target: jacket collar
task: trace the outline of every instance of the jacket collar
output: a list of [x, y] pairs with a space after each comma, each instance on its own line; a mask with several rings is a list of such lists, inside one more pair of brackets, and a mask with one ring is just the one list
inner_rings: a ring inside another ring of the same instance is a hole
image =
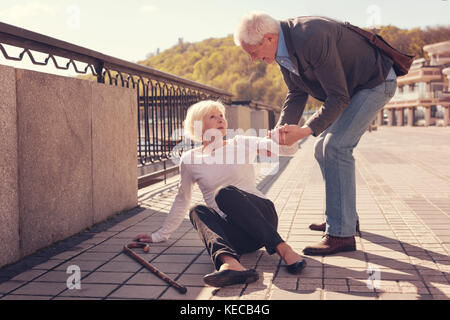
[[295, 52], [290, 31], [289, 20], [285, 20], [287, 21], [280, 21], [280, 25], [283, 32], [287, 49], [291, 60], [296, 68], [300, 73], [303, 70], [299, 70], [298, 65], [298, 58]]

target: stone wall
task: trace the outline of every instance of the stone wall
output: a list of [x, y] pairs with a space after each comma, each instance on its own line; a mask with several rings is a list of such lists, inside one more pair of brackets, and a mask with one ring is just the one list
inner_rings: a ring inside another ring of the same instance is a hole
[[228, 124], [228, 129], [242, 129], [244, 132], [251, 128], [251, 109], [245, 106], [239, 106], [233, 105], [231, 106], [226, 106], [226, 114], [225, 114]]
[[16, 91], [15, 72], [13, 68], [8, 68], [0, 66], [0, 159], [0, 254], [0, 266], [16, 260], [20, 258], [19, 219], [18, 176], [18, 160], [17, 137], [17, 111], [15, 107], [16, 101]]
[[136, 148], [137, 130], [137, 105], [136, 92], [132, 89], [110, 86], [72, 78], [13, 68], [0, 65], [0, 80], [2, 84], [0, 91], [0, 179], [0, 220], [0, 266], [11, 263], [44, 247], [77, 233], [114, 214], [137, 206], [137, 152]]

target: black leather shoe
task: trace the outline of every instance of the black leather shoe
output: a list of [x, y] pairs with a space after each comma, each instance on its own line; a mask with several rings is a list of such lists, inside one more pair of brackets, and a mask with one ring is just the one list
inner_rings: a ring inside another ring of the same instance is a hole
[[252, 269], [243, 271], [228, 270], [218, 271], [205, 275], [203, 279], [205, 283], [211, 286], [218, 287], [222, 287], [237, 284], [245, 284], [254, 282], [259, 279], [259, 275], [255, 269]]
[[305, 259], [302, 259], [292, 264], [286, 266], [287, 271], [292, 274], [297, 274], [306, 267], [307, 264]]

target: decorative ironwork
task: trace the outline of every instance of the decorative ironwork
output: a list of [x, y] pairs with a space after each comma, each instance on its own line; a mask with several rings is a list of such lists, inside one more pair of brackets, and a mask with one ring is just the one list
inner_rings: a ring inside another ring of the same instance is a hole
[[[138, 105], [138, 139], [137, 144], [138, 164], [143, 165], [169, 159], [171, 150], [179, 141], [174, 134], [177, 129], [181, 129], [187, 108], [194, 103], [207, 99], [220, 99], [225, 103], [230, 103], [232, 95], [225, 91], [166, 73], [159, 71], [155, 69], [116, 58], [82, 47], [37, 33], [0, 22], [0, 50], [6, 60], [22, 61], [26, 54], [34, 65], [47, 66], [51, 60], [55, 68], [62, 70], [68, 70], [72, 67], [77, 74], [84, 75], [92, 74], [100, 83], [136, 89]], [[22, 52], [16, 57], [9, 55], [4, 45], [23, 48]], [[47, 55], [44, 61], [37, 61], [33, 55], [33, 51], [40, 52]], [[57, 57], [69, 59], [65, 65], [58, 64]], [[84, 69], [77, 66], [77, 62], [86, 64]]]

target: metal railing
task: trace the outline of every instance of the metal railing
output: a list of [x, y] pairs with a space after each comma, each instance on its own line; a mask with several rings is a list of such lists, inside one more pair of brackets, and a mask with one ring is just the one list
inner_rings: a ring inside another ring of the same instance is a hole
[[[178, 142], [174, 134], [177, 129], [181, 129], [187, 108], [194, 103], [206, 99], [220, 99], [225, 103], [231, 103], [232, 93], [159, 71], [155, 69], [126, 61], [66, 42], [24, 29], [0, 22], [0, 49], [5, 59], [16, 61], [22, 61], [26, 54], [34, 65], [48, 66], [51, 61], [58, 70], [70, 70], [71, 66], [78, 75], [89, 75], [89, 71], [100, 83], [136, 89], [138, 110], [138, 137], [137, 141], [138, 165], [144, 165], [161, 161], [170, 158], [170, 150]], [[17, 57], [8, 54], [5, 44], [24, 49]], [[37, 61], [33, 55], [33, 50], [48, 55], [44, 61]], [[59, 57], [68, 59], [66, 65], [58, 63]], [[79, 63], [86, 65], [83, 69], [79, 67]]]

